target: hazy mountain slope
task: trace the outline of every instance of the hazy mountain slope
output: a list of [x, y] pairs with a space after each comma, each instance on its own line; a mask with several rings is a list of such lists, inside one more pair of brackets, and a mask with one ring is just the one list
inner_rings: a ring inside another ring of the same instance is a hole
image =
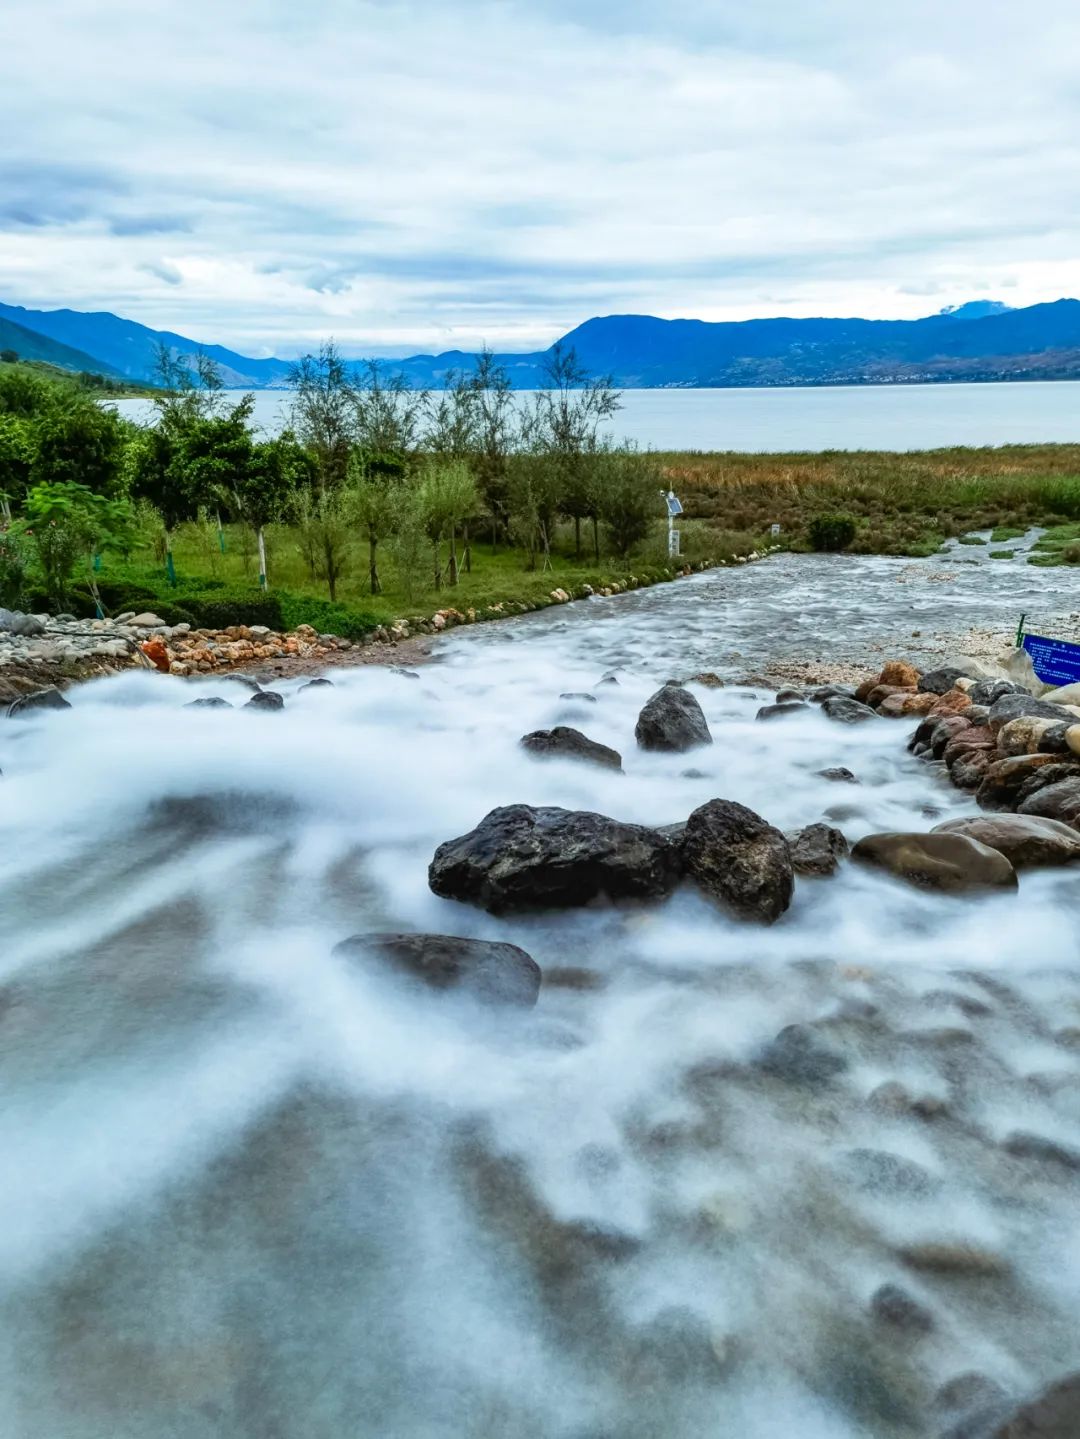
[[31, 360], [42, 361], [66, 369], [96, 373], [117, 377], [117, 372], [93, 356], [59, 342], [0, 315], [0, 351], [13, 350], [21, 360]]
[[200, 346], [197, 342], [173, 332], [153, 330], [139, 323], [105, 312], [88, 313], [66, 309], [51, 311], [31, 310], [0, 303], [0, 316], [66, 345], [77, 347], [96, 357], [124, 376], [143, 381], [154, 381], [158, 345], [163, 344], [176, 356], [192, 355], [201, 348], [220, 365], [225, 382], [229, 385], [262, 387], [284, 380], [290, 362], [277, 359], [252, 359], [220, 346]]
[[[993, 301], [977, 301], [918, 320], [869, 320], [858, 318], [782, 318], [721, 323], [624, 314], [590, 319], [568, 333], [561, 343], [574, 347], [583, 366], [594, 375], [610, 374], [619, 388], [819, 384], [1014, 378], [1080, 378], [1080, 300], [1065, 300], [1013, 310]], [[164, 343], [174, 355], [192, 355], [197, 343], [173, 332], [155, 330], [108, 313], [86, 314], [71, 310], [33, 311], [0, 304], [0, 316], [95, 357], [121, 375], [152, 381], [158, 344]], [[282, 359], [250, 359], [221, 346], [204, 346], [204, 351], [218, 362], [227, 385], [257, 388], [283, 383], [290, 364]], [[459, 350], [436, 355], [420, 355], [386, 363], [423, 387], [442, 387], [451, 371], [471, 368], [474, 357]], [[542, 384], [545, 352], [499, 355], [517, 389]]]

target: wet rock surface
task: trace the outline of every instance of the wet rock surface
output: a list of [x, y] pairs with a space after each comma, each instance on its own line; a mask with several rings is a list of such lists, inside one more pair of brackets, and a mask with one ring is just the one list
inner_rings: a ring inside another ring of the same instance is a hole
[[585, 905], [601, 897], [611, 900], [659, 898], [671, 891], [683, 873], [679, 847], [658, 831], [591, 813], [515, 804], [492, 811], [472, 832], [439, 846], [429, 868], [429, 885], [438, 896], [472, 902], [492, 911]]
[[686, 871], [705, 892], [742, 917], [772, 924], [790, 905], [794, 888], [792, 859], [789, 845], [783, 834], [743, 805], [715, 799], [690, 814], [680, 846]]
[[841, 863], [850, 853], [850, 845], [841, 831], [824, 823], [816, 823], [795, 831], [789, 831], [786, 836], [789, 846], [792, 865], [796, 873], [810, 877], [824, 877], [834, 874]]
[[634, 733], [641, 748], [650, 751], [683, 752], [712, 743], [712, 738], [700, 704], [690, 692], [675, 683], [668, 683], [650, 698], [639, 714]]
[[557, 726], [551, 729], [532, 732], [522, 738], [521, 745], [532, 756], [539, 759], [563, 758], [600, 765], [615, 770], [622, 770], [622, 757], [617, 751], [590, 739], [579, 730], [566, 726]]
[[991, 889], [1016, 889], [1017, 882], [1015, 870], [1003, 854], [964, 834], [935, 832], [930, 834], [908, 833], [869, 835], [858, 841], [851, 852], [854, 859], [885, 870], [896, 877], [918, 887], [949, 893], [959, 893]]
[[541, 986], [541, 971], [535, 961], [521, 948], [512, 944], [434, 934], [361, 934], [344, 941], [336, 947], [335, 953], [360, 963], [375, 958], [437, 990], [454, 990], [466, 992], [486, 1002], [524, 1007], [535, 1005]]

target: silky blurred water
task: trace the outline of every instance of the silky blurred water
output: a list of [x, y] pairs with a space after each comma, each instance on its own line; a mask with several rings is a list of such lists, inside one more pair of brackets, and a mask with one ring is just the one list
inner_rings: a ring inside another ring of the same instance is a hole
[[[1080, 1321], [1076, 1175], [1008, 1157], [1000, 1140], [1019, 1128], [1080, 1149], [1080, 1053], [1062, 1035], [1080, 1024], [1079, 874], [1071, 870], [1024, 874], [1018, 895], [943, 899], [847, 864], [833, 880], [799, 880], [792, 909], [770, 930], [733, 921], [689, 888], [661, 904], [498, 919], [431, 894], [425, 869], [435, 847], [505, 803], [555, 804], [655, 825], [678, 821], [713, 796], [742, 801], [785, 830], [827, 817], [848, 835], [929, 826], [974, 806], [906, 752], [904, 724], [835, 725], [816, 711], [765, 725], [753, 718], [771, 690], [695, 687], [716, 743], [683, 757], [637, 751], [634, 717], [658, 682], [705, 668], [735, 673], [734, 650], [792, 652], [838, 632], [857, 645], [891, 604], [944, 604], [897, 582], [898, 562], [853, 559], [828, 568], [789, 558], [452, 636], [415, 675], [375, 667], [339, 671], [331, 689], [282, 682], [283, 713], [185, 709], [197, 695], [247, 696], [236, 682], [128, 674], [72, 691], [73, 709], [0, 724], [0, 1154], [0, 1433], [13, 1439], [309, 1438], [687, 1439], [704, 1434], [843, 1439], [935, 1434], [935, 1387], [975, 1368], [1017, 1393], [1074, 1364]], [[554, 978], [524, 1016], [421, 991], [331, 950], [348, 934], [407, 928], [512, 940]], [[764, 1079], [754, 1059], [788, 1023], [811, 1024], [850, 1064], [826, 1092]], [[518, 737], [554, 723], [571, 723], [623, 753], [626, 773], [527, 759]], [[900, 1282], [935, 1313], [931, 1339], [884, 1333], [867, 1317], [868, 1296], [883, 1282]], [[1001, 1260], [996, 1278], [914, 1271], [901, 1254], [919, 1242], [975, 1244]], [[853, 1180], [851, 1150], [875, 1149], [926, 1171], [919, 1192]], [[938, 1123], [880, 1111], [868, 1096], [891, 1080], [947, 1106]], [[832, 784], [817, 771], [846, 764], [862, 784]]]

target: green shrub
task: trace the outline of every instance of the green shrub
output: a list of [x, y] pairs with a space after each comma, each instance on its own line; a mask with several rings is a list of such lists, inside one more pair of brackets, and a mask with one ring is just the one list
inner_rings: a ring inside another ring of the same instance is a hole
[[25, 543], [20, 536], [0, 527], [0, 605], [13, 609], [18, 609], [23, 600], [28, 559]]
[[292, 630], [302, 624], [309, 624], [320, 633], [327, 633], [350, 639], [360, 639], [383, 622], [375, 613], [336, 602], [282, 592], [278, 592], [284, 629]]
[[808, 528], [808, 537], [812, 548], [817, 551], [834, 552], [846, 549], [855, 539], [857, 527], [855, 519], [848, 514], [827, 514], [814, 517]]
[[257, 590], [245, 590], [227, 591], [223, 588], [208, 593], [179, 586], [170, 596], [155, 603], [155, 607], [161, 618], [166, 620], [165, 609], [175, 612], [181, 611], [196, 628], [225, 629], [235, 626], [263, 625], [279, 632], [284, 626], [281, 603], [277, 596]]

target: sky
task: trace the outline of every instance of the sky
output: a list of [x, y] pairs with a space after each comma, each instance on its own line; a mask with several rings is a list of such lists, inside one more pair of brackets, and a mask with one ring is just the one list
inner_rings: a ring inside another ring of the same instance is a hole
[[537, 349], [592, 315], [622, 313], [737, 320], [761, 315], [913, 317], [978, 297], [1028, 304], [1080, 293], [1080, 7], [1072, 0], [879, 0], [530, 0], [2, 0], [0, 10], [0, 299], [37, 308], [103, 309], [253, 355], [293, 355], [332, 335], [348, 354], [425, 352], [456, 348]]

